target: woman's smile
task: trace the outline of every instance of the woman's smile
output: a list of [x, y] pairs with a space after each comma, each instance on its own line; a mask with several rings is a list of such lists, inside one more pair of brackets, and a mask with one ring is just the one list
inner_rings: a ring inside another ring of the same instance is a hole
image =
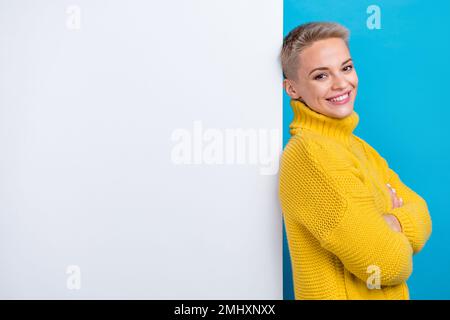
[[349, 102], [351, 98], [351, 89], [343, 94], [331, 97], [332, 98], [326, 98], [327, 101], [332, 105], [343, 105]]

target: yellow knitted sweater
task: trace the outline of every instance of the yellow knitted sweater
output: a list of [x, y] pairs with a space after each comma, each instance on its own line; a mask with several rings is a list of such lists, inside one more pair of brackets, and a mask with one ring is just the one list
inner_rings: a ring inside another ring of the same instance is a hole
[[[406, 282], [412, 271], [412, 256], [421, 250], [431, 234], [431, 222], [426, 201], [404, 184], [384, 159], [366, 142], [352, 133], [360, 119], [355, 111], [345, 119], [335, 119], [316, 112], [298, 100], [290, 100], [295, 115], [290, 127], [291, 137], [284, 150], [280, 162], [279, 197], [285, 223], [292, 265], [295, 299], [410, 299]], [[381, 216], [386, 213], [395, 215], [401, 224], [402, 232], [394, 232]], [[398, 196], [403, 198], [403, 206], [392, 209], [392, 200], [386, 182], [395, 188]]]

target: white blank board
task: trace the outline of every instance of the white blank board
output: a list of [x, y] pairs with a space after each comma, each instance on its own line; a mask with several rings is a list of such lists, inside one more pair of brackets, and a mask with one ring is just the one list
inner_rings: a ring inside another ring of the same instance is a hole
[[282, 299], [282, 218], [277, 196], [278, 160], [281, 153], [282, 101], [281, 77], [277, 57], [282, 41], [282, 0], [210, 1], [206, 0], [172, 1], [64, 1], [0, 0], [0, 299]]

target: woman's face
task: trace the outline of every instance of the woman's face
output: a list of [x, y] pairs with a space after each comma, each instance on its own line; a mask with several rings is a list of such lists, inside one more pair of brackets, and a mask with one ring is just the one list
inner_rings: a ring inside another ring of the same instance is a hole
[[330, 117], [337, 118], [344, 118], [352, 113], [358, 85], [358, 78], [351, 59], [350, 53], [344, 41], [339, 38], [328, 38], [330, 39], [320, 40], [315, 42], [300, 53], [299, 59], [298, 80], [284, 80], [286, 90], [289, 96], [294, 99], [299, 99], [305, 102], [309, 107], [315, 111]]

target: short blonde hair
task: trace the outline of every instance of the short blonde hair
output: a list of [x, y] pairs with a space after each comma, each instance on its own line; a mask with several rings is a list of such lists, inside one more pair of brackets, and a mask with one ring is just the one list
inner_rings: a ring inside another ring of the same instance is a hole
[[292, 30], [284, 37], [281, 52], [279, 56], [283, 73], [283, 78], [287, 79], [297, 80], [297, 72], [299, 65], [299, 60], [298, 62], [299, 55], [305, 48], [313, 44], [313, 42], [330, 38], [340, 38], [344, 40], [348, 48], [349, 46], [349, 41], [350, 31], [345, 27], [337, 23], [331, 22], [310, 22], [298, 26]]

